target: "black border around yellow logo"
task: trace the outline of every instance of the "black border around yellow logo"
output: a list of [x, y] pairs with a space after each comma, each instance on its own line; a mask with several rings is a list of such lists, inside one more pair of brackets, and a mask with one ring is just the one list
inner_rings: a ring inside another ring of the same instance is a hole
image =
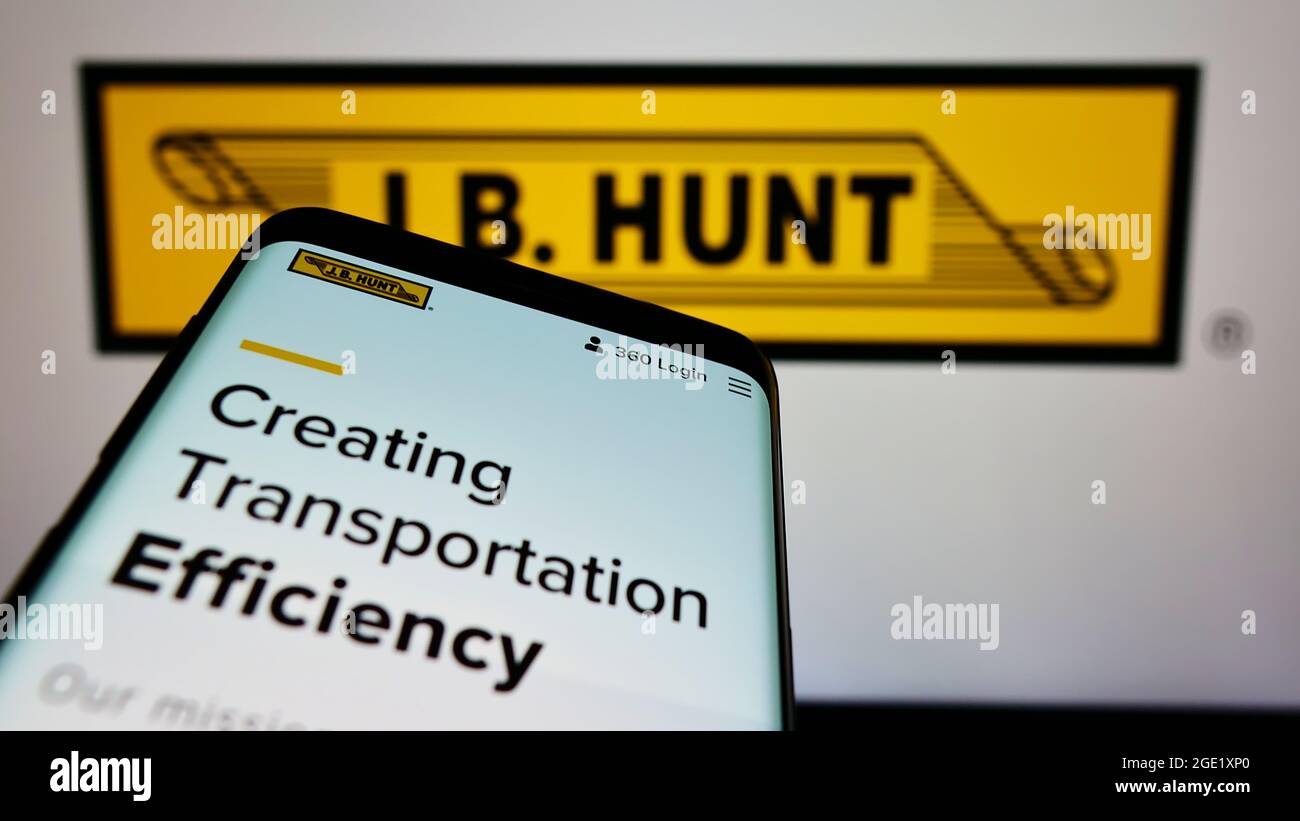
[[[904, 89], [1115, 90], [1158, 87], [1170, 90], [1176, 100], [1168, 149], [1169, 167], [1160, 171], [1168, 181], [1162, 263], [1149, 272], [1159, 279], [1153, 338], [1141, 341], [1061, 343], [1048, 334], [1041, 337], [1008, 334], [1004, 340], [971, 343], [937, 333], [923, 340], [883, 337], [874, 341], [772, 338], [749, 332], [774, 357], [826, 359], [932, 359], [945, 348], [960, 350], [963, 360], [1170, 364], [1178, 362], [1184, 287], [1192, 144], [1200, 71], [1191, 65], [1059, 66], [790, 67], [770, 66], [479, 66], [87, 64], [81, 70], [93, 240], [97, 343], [102, 351], [166, 350], [173, 335], [115, 325], [113, 256], [114, 216], [108, 208], [104, 98], [109, 89], [149, 86], [218, 85], [236, 89], [291, 85], [311, 89], [342, 89], [354, 86], [433, 87], [447, 86], [605, 89], [614, 86], [670, 89], [674, 87], [802, 90], [812, 87], [846, 88], [886, 86]], [[1042, 287], [1048, 301], [1082, 310], [1107, 298], [1113, 289], [1113, 272], [1099, 266], [1099, 278], [1080, 280], [1068, 259], [1056, 274], [1025, 256], [1025, 244], [1012, 234], [1026, 227], [998, 223], [923, 135], [899, 134], [896, 140], [915, 143], [931, 154], [942, 175], [955, 179], [950, 197], [964, 199]], [[197, 146], [183, 130], [175, 149], [193, 152]], [[566, 135], [574, 140], [592, 140], [592, 132]], [[566, 134], [552, 132], [545, 138], [564, 141]], [[251, 128], [242, 136], [257, 138], [261, 132]], [[725, 139], [746, 139], [733, 133]]]

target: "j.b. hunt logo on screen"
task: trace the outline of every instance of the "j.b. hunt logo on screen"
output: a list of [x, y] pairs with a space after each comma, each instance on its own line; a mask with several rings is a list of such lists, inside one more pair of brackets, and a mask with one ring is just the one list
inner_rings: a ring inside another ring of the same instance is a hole
[[299, 250], [290, 265], [289, 270], [317, 279], [420, 309], [426, 308], [432, 290], [429, 286], [306, 250]]
[[[975, 358], [1177, 362], [1177, 346], [1193, 105], [1199, 79], [1194, 66], [1127, 69], [950, 66], [941, 68], [527, 67], [509, 70], [410, 66], [285, 68], [89, 66], [85, 72], [88, 133], [105, 164], [94, 180], [101, 342], [107, 348], [163, 347], [206, 297], [219, 266], [206, 254], [178, 255], [168, 266], [190, 289], [159, 289], [156, 258], [122, 229], [181, 203], [200, 211], [279, 211], [301, 206], [334, 208], [551, 271], [733, 327], [779, 355], [916, 358], [963, 343]], [[1078, 235], [1045, 243], [1043, 217], [1070, 202], [1083, 214], [1140, 216], [1141, 222], [1108, 220], [1106, 240]], [[204, 121], [209, 110], [256, 112], [221, 121]], [[111, 179], [140, 181], [130, 198]]]

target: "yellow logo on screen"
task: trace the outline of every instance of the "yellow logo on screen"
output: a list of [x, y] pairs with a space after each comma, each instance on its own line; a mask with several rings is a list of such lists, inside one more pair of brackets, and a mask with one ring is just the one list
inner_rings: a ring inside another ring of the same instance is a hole
[[304, 250], [299, 250], [290, 265], [289, 270], [311, 277], [420, 309], [426, 308], [431, 291], [431, 287]]
[[[859, 69], [749, 73], [738, 69], [657, 70], [517, 71], [512, 78], [426, 69], [351, 77], [346, 67], [222, 78], [225, 69], [140, 71], [100, 67], [88, 73], [92, 135], [104, 165], [91, 184], [102, 241], [97, 247], [101, 337], [110, 346], [161, 345], [195, 312], [230, 259], [227, 250], [190, 250], [158, 260], [149, 220], [182, 204], [191, 211], [271, 214], [301, 205], [333, 208], [672, 308], [739, 330], [778, 356], [918, 357], [960, 347], [970, 356], [1082, 361], [1177, 361], [1195, 69]], [[349, 264], [332, 273], [315, 268], [299, 272], [389, 299], [403, 300], [388, 278], [358, 286]]]

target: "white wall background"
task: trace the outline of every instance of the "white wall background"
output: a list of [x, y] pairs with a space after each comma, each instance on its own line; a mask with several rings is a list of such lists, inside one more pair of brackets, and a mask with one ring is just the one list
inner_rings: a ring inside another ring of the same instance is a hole
[[[957, 376], [941, 377], [937, 364], [777, 364], [782, 387], [786, 477], [807, 482], [808, 504], [788, 508], [797, 687], [801, 698], [1090, 701], [1300, 704], [1300, 435], [1296, 431], [1300, 288], [1293, 250], [1300, 175], [1298, 98], [1300, 6], [1281, 2], [900, 3], [676, 2], [632, 4], [263, 2], [6, 3], [0, 11], [0, 205], [3, 470], [0, 474], [0, 584], [6, 586], [87, 473], [105, 440], [156, 365], [155, 355], [100, 355], [93, 350], [86, 205], [75, 69], [82, 59], [258, 59], [367, 61], [896, 63], [915, 62], [1192, 61], [1204, 68], [1196, 147], [1182, 363], [1176, 369], [960, 365]], [[1001, 649], [984, 653], [963, 642], [892, 642], [888, 608], [916, 594], [932, 601], [998, 602], [1001, 610]], [[1251, 319], [1260, 372], [1251, 378], [1207, 352], [1201, 337], [1207, 316], [1231, 306]], [[39, 115], [40, 92], [48, 87], [60, 95], [56, 117]], [[1259, 635], [1241, 636], [1240, 612], [1258, 611]], [[1108, 505], [1090, 504], [1090, 482], [1108, 480]], [[1241, 116], [1240, 92], [1257, 91], [1259, 114]], [[58, 375], [41, 376], [40, 354], [57, 351]]]

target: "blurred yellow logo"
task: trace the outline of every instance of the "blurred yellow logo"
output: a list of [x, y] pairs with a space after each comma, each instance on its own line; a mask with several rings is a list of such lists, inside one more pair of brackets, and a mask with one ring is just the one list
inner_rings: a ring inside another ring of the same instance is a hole
[[[735, 328], [779, 356], [929, 358], [959, 346], [967, 358], [1172, 362], [1177, 352], [1195, 68], [907, 68], [781, 69], [694, 68], [520, 69], [515, 73], [415, 68], [90, 67], [85, 72], [100, 177], [91, 182], [98, 203], [101, 342], [108, 347], [165, 343], [201, 303], [229, 260], [225, 253], [195, 249], [160, 260], [138, 226], [182, 203], [191, 211], [272, 213], [299, 205], [335, 208], [654, 302]], [[1124, 248], [1099, 240], [1049, 242], [1043, 232], [1065, 205], [1091, 215], [1141, 215]], [[344, 266], [334, 272], [298, 272], [343, 284]], [[381, 281], [357, 289], [398, 300]]]

